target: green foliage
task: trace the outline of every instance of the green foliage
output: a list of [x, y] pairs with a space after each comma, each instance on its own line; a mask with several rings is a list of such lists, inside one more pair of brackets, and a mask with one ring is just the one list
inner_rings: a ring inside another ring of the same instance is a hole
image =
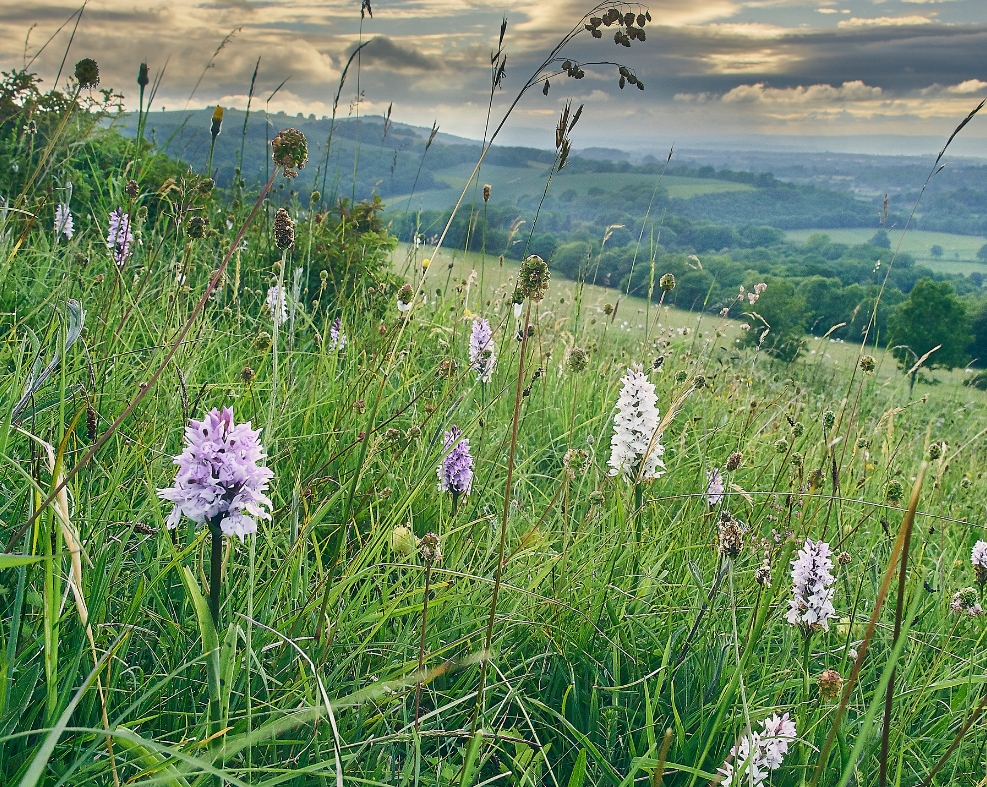
[[758, 347], [784, 362], [793, 362], [804, 350], [804, 336], [807, 319], [805, 298], [797, 293], [793, 284], [787, 280], [770, 278], [765, 282], [768, 286], [753, 305], [744, 304], [741, 308], [750, 320], [751, 329], [744, 334], [743, 343], [745, 347]]
[[970, 319], [948, 282], [935, 282], [930, 279], [921, 279], [916, 283], [907, 300], [900, 304], [890, 321], [888, 338], [889, 346], [902, 369], [912, 368], [916, 362], [936, 347], [942, 345], [922, 364], [930, 368], [942, 367], [948, 369], [964, 365], [969, 357], [966, 351], [972, 339]]
[[985, 245], [981, 246], [977, 253], [977, 259], [987, 261], [987, 244], [983, 244]]
[[930, 251], [931, 255], [937, 259], [942, 257], [944, 253], [944, 250], [942, 246], [938, 244], [931, 245]]
[[882, 229], [879, 229], [868, 242], [873, 246], [884, 249], [891, 249], [891, 244], [890, 239], [886, 230]]

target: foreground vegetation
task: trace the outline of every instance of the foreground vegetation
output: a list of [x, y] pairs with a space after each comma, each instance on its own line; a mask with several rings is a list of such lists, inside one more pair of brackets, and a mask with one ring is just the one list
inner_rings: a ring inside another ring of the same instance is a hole
[[[520, 269], [489, 254], [475, 267], [412, 244], [397, 252], [376, 202], [297, 202], [288, 177], [303, 162], [299, 135], [279, 135], [267, 188], [218, 190], [209, 178], [104, 130], [98, 122], [112, 96], [84, 106], [92, 68], [83, 62], [68, 93], [46, 105], [28, 89], [1, 103], [3, 144], [20, 165], [2, 184], [11, 198], [0, 219], [2, 354], [0, 621], [0, 769], [5, 784], [414, 784], [693, 785], [711, 782], [838, 785], [974, 783], [983, 771], [984, 625], [980, 603], [987, 567], [970, 559], [982, 531], [984, 394], [968, 386], [909, 384], [869, 334], [835, 366], [818, 353], [786, 365], [772, 357], [756, 316], [786, 284], [742, 271], [723, 315], [676, 313], [667, 304], [683, 286], [652, 256], [654, 303], [550, 278], [551, 267], [529, 257]], [[198, 523], [181, 486], [194, 447], [220, 467], [253, 475], [210, 479], [224, 491]], [[810, 620], [790, 574], [799, 552], [818, 554], [820, 541], [832, 550], [831, 566], [816, 574], [830, 611]], [[232, 422], [256, 427], [267, 458], [226, 444]], [[626, 430], [654, 418], [640, 446]], [[199, 436], [209, 412], [221, 431]], [[255, 507], [234, 508], [248, 491]]]

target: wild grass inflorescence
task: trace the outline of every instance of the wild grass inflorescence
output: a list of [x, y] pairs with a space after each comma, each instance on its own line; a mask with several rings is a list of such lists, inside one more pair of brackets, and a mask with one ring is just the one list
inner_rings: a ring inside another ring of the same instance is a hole
[[[46, 103], [23, 73], [0, 80], [0, 147], [20, 165], [0, 173], [0, 191], [18, 209], [0, 212], [0, 310], [4, 324], [0, 466], [4, 552], [0, 557], [0, 768], [4, 784], [569, 784], [773, 784], [971, 783], [982, 775], [987, 557], [980, 516], [986, 487], [978, 459], [987, 429], [977, 390], [942, 386], [915, 400], [876, 371], [885, 351], [870, 344], [850, 366], [862, 375], [843, 389], [840, 370], [772, 361], [730, 316], [686, 316], [660, 304], [645, 338], [584, 317], [594, 309], [588, 289], [571, 313], [557, 305], [550, 263], [530, 255], [489, 300], [469, 297], [475, 276], [455, 288], [434, 286], [441, 237], [407, 282], [389, 267], [392, 243], [374, 200], [304, 208], [272, 184], [306, 165], [308, 141], [294, 129], [274, 137], [274, 175], [252, 195], [241, 182], [231, 194], [160, 155], [145, 140], [123, 141], [102, 124], [114, 96], [82, 98], [100, 82], [95, 61], [81, 61], [71, 90]], [[646, 10], [605, 4], [579, 24], [595, 39], [610, 27], [618, 47], [645, 40]], [[557, 49], [525, 88], [585, 73]], [[737, 301], [755, 305], [766, 285], [749, 280]], [[644, 86], [635, 73], [620, 65], [620, 85]], [[493, 87], [504, 80], [502, 30]], [[39, 134], [44, 145], [21, 145], [25, 133]], [[52, 207], [49, 188], [67, 196]]]

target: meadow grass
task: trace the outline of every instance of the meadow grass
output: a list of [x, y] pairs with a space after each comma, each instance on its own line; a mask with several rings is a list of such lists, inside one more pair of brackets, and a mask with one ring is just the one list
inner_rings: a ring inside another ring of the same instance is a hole
[[[956, 591], [977, 584], [970, 550], [983, 534], [985, 395], [948, 377], [913, 390], [885, 352], [810, 338], [802, 360], [786, 365], [738, 344], [746, 309], [739, 304], [724, 318], [661, 306], [662, 279], [652, 304], [574, 282], [551, 281], [544, 293], [499, 258], [392, 246], [372, 206], [341, 204], [302, 210], [278, 173], [262, 192], [219, 193], [193, 172], [165, 179], [126, 146], [111, 166], [79, 154], [58, 132], [49, 146], [23, 155], [25, 172], [52, 156], [92, 190], [70, 240], [55, 234], [44, 185], [26, 187], [0, 215], [1, 397], [0, 470], [3, 552], [0, 556], [0, 774], [11, 785], [564, 785], [707, 785], [741, 763], [733, 752], [770, 718], [786, 714], [798, 729], [769, 782], [776, 785], [977, 784], [984, 772], [985, 618], [951, 611]], [[186, 424], [224, 406], [259, 428], [273, 477], [271, 513], [246, 540], [214, 535], [184, 517], [172, 531], [157, 490], [172, 484]], [[664, 472], [654, 480], [630, 482], [609, 467], [616, 404], [637, 364], [655, 387]], [[835, 553], [834, 617], [812, 629], [789, 624], [792, 560], [808, 539], [827, 542]], [[440, 492], [448, 431], [461, 428], [476, 465], [469, 493]], [[470, 335], [478, 316], [490, 321], [498, 365], [486, 383], [470, 364]], [[129, 254], [106, 247], [107, 217], [117, 208], [136, 217]], [[284, 321], [270, 287], [276, 281], [286, 295]], [[981, 590], [961, 597], [975, 613]], [[713, 471], [723, 478], [723, 493], [710, 491]]]

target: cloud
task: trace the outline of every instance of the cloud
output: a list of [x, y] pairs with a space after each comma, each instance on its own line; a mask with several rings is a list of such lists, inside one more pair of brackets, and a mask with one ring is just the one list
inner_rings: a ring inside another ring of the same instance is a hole
[[959, 95], [966, 95], [987, 92], [987, 83], [977, 79], [970, 79], [946, 88], [947, 93]]
[[806, 87], [801, 86], [790, 88], [771, 88], [762, 83], [747, 85], [739, 85], [722, 96], [721, 101], [728, 103], [809, 104], [823, 104], [840, 102], [868, 101], [882, 98], [882, 88], [869, 86], [859, 79], [836, 87], [826, 84], [817, 84]]
[[908, 16], [867, 18], [853, 17], [838, 22], [838, 27], [843, 28], [886, 27], [896, 27], [926, 25], [933, 23], [933, 20], [925, 16], [913, 15]]
[[440, 58], [423, 54], [419, 49], [403, 46], [387, 36], [377, 36], [369, 41], [367, 45], [361, 52], [361, 62], [367, 64], [374, 64], [401, 71], [426, 71], [430, 72], [443, 70], [444, 66]]

